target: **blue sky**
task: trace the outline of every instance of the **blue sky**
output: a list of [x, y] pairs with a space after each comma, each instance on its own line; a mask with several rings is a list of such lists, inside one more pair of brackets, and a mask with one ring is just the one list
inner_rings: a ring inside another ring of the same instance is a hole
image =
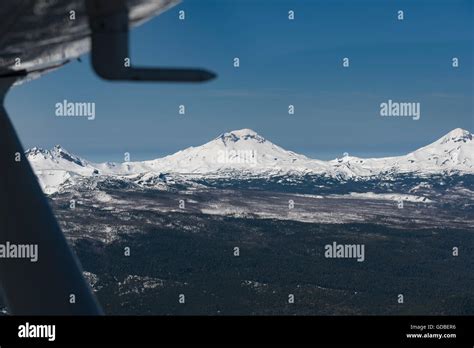
[[[328, 159], [340, 156], [344, 152], [359, 156], [380, 156], [406, 153], [430, 142], [458, 126], [473, 131], [473, 2], [469, 0], [375, 0], [371, 1], [313, 0], [185, 0], [182, 4], [132, 31], [132, 62], [137, 65], [184, 66], [206, 67], [218, 73], [218, 80], [200, 85], [112, 83], [98, 79], [90, 68], [88, 56], [42, 78], [14, 88], [8, 95], [6, 105], [25, 147], [39, 146], [49, 148], [59, 143], [71, 152], [96, 161], [121, 160], [124, 152], [129, 152], [134, 160], [149, 159], [169, 154], [189, 146], [199, 145], [226, 131], [249, 127], [280, 146], [315, 158]], [[96, 102], [96, 119], [92, 121], [81, 118], [61, 118], [55, 116], [55, 104], [64, 100]], [[421, 118], [417, 122], [407, 118], [384, 118], [379, 115], [380, 103], [389, 100], [421, 103]], [[458, 57], [461, 65], [456, 70], [451, 67], [451, 57]], [[181, 8], [186, 11], [187, 21], [178, 21], [178, 12]], [[342, 68], [342, 57], [350, 57], [351, 68]], [[296, 105], [296, 114], [291, 116], [286, 112], [289, 104]], [[242, 67], [234, 69], [233, 57], [240, 57]], [[179, 104], [186, 105], [186, 116], [178, 115]], [[287, 14], [290, 9], [295, 11], [296, 19], [288, 22]], [[405, 21], [397, 21], [397, 10], [404, 10]]]

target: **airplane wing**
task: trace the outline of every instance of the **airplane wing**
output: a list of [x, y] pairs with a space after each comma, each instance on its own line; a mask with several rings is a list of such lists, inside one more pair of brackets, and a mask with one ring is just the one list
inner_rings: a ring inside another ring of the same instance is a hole
[[0, 283], [9, 313], [25, 315], [94, 315], [103, 313], [90, 288], [84, 279], [80, 265], [67, 243], [26, 157], [23, 148], [3, 105], [5, 96], [12, 85], [40, 76], [91, 50], [92, 69], [101, 77], [110, 80], [166, 82], [203, 82], [216, 77], [213, 73], [202, 69], [184, 68], [143, 68], [123, 65], [124, 58], [128, 56], [129, 28], [144, 22], [175, 5], [178, 0], [3, 0], [0, 9], [0, 244], [4, 252], [7, 245], [20, 246], [37, 246], [38, 259], [35, 263], [19, 258], [0, 258]]
[[[11, 72], [26, 71], [26, 75], [17, 82], [39, 77], [44, 73], [53, 70], [74, 59], [90, 51], [91, 45], [91, 32], [86, 1], [82, 0], [57, 1], [37, 0], [3, 0], [0, 9], [0, 74], [11, 74]], [[158, 15], [176, 5], [181, 0], [127, 0], [126, 4], [128, 8], [128, 22], [131, 27], [138, 25]], [[121, 1], [115, 1], [118, 5]]]

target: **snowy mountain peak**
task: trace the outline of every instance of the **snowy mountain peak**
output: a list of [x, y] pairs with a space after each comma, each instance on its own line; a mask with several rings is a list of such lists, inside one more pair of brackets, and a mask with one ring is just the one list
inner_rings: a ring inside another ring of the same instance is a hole
[[34, 148], [28, 149], [25, 152], [26, 157], [29, 158], [30, 158], [41, 155], [45, 155], [49, 154], [49, 151], [41, 148], [36, 147], [32, 147]]
[[59, 165], [61, 169], [65, 165], [70, 164], [75, 166], [86, 167], [88, 164], [88, 162], [75, 155], [71, 154], [59, 145], [55, 145], [51, 150], [41, 149], [43, 148], [34, 147], [25, 151], [25, 154], [29, 161], [43, 164], [46, 167], [55, 164], [54, 168]]
[[60, 186], [76, 175], [83, 176], [91, 176], [98, 171], [90, 163], [75, 155], [69, 153], [59, 145], [56, 145], [50, 150], [35, 147], [25, 151], [26, 158], [27, 158], [34, 170], [45, 193], [52, 193], [57, 192]]
[[230, 132], [227, 133], [232, 134], [233, 134], [238, 137], [258, 136], [257, 132], [254, 131], [254, 130], [246, 128], [238, 130], [234, 130]]
[[456, 128], [437, 140], [430, 144], [415, 151], [414, 153], [422, 151], [446, 152], [461, 151], [468, 151], [473, 150], [474, 145], [473, 138], [472, 134], [468, 131], [460, 128]]
[[61, 147], [62, 146], [58, 144], [54, 146], [52, 150], [55, 152], [67, 152], [66, 150]]
[[169, 172], [206, 174], [207, 173], [222, 173], [230, 171], [234, 171], [260, 173], [270, 170], [275, 172], [280, 171], [288, 172], [296, 168], [304, 169], [310, 160], [306, 157], [284, 149], [267, 140], [251, 129], [243, 129], [227, 132], [222, 134], [213, 140], [200, 146], [188, 148], [169, 156], [144, 163], [157, 171], [158, 167], [162, 171]]
[[468, 131], [460, 128], [456, 128], [438, 140], [439, 143], [444, 144], [450, 142], [455, 143], [472, 141], [473, 137], [471, 133]]
[[241, 130], [236, 130], [229, 132], [224, 133], [219, 136], [216, 140], [218, 139], [222, 140], [223, 143], [227, 145], [229, 143], [235, 143], [241, 140], [246, 141], [251, 140], [255, 141], [259, 143], [263, 143], [267, 140], [261, 136], [254, 131], [250, 129], [239, 129]]

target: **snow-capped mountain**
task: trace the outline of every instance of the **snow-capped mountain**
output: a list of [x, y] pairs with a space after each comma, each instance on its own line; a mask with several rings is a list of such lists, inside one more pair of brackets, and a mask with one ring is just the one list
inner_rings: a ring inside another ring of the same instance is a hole
[[454, 172], [462, 174], [474, 174], [474, 145], [473, 136], [470, 132], [457, 128], [431, 144], [403, 156], [366, 159], [348, 156], [330, 161], [317, 160], [281, 148], [250, 129], [245, 129], [228, 132], [201, 146], [187, 148], [172, 155], [150, 161], [117, 163], [92, 163], [69, 153], [58, 145], [51, 150], [34, 148], [26, 151], [26, 155], [39, 178], [43, 189], [48, 193], [55, 192], [62, 183], [73, 181], [76, 176], [118, 176], [122, 178], [134, 178], [145, 175], [158, 176], [163, 173], [186, 174], [216, 177], [220, 176], [241, 178], [242, 176], [265, 177], [276, 175], [308, 174], [347, 179], [352, 178], [374, 177], [382, 175], [412, 173], [416, 175], [447, 174]]
[[434, 142], [428, 145], [403, 156], [380, 158], [363, 159], [356, 157], [348, 157], [338, 161], [332, 161], [332, 164], [351, 170], [355, 176], [367, 176], [378, 175], [382, 173], [398, 173], [430, 174], [456, 171], [461, 172], [474, 173], [474, 145], [473, 136], [469, 131], [457, 128], [447, 134]]
[[169, 156], [145, 163], [153, 170], [183, 173], [200, 174], [243, 171], [255, 174], [269, 172], [306, 172], [323, 173], [329, 170], [331, 166], [327, 162], [311, 159], [303, 155], [288, 151], [272, 143], [250, 129], [242, 129], [222, 134], [213, 140], [201, 146], [188, 148]]
[[66, 151], [57, 144], [53, 149], [47, 150], [36, 148], [29, 149], [24, 153], [36, 171], [43, 170], [61, 170], [73, 172], [85, 175], [92, 174], [95, 168], [85, 160]]
[[53, 149], [47, 150], [36, 148], [29, 149], [24, 153], [32, 166], [39, 180], [44, 192], [48, 194], [56, 192], [61, 185], [76, 176], [92, 176], [97, 170], [89, 162], [69, 153], [58, 145], [56, 145]]

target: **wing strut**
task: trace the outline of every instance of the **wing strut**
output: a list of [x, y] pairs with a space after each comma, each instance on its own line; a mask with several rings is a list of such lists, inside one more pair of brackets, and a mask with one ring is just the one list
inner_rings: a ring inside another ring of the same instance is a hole
[[[3, 247], [3, 253], [8, 252], [10, 258], [0, 258], [0, 282], [9, 313], [17, 315], [98, 315], [102, 312], [89, 286], [83, 278], [81, 267], [66, 241], [28, 161], [11, 122], [3, 105], [6, 94], [11, 86], [25, 72], [13, 72], [0, 77], [0, 243]], [[35, 244], [37, 248], [37, 262], [31, 262], [32, 258], [12, 258], [12, 251], [16, 247], [18, 256], [19, 246], [23, 247], [23, 254], [33, 256]], [[71, 303], [72, 295], [74, 295], [75, 303]]]
[[136, 67], [126, 64], [126, 58], [130, 59], [129, 48], [129, 11], [126, 0], [87, 0], [86, 4], [89, 21], [89, 25], [92, 32], [91, 37], [91, 48], [92, 64], [95, 71], [100, 77], [110, 80], [130, 80], [164, 82], [202, 82], [210, 80], [217, 76], [213, 73], [204, 69], [186, 68], [148, 68]]

